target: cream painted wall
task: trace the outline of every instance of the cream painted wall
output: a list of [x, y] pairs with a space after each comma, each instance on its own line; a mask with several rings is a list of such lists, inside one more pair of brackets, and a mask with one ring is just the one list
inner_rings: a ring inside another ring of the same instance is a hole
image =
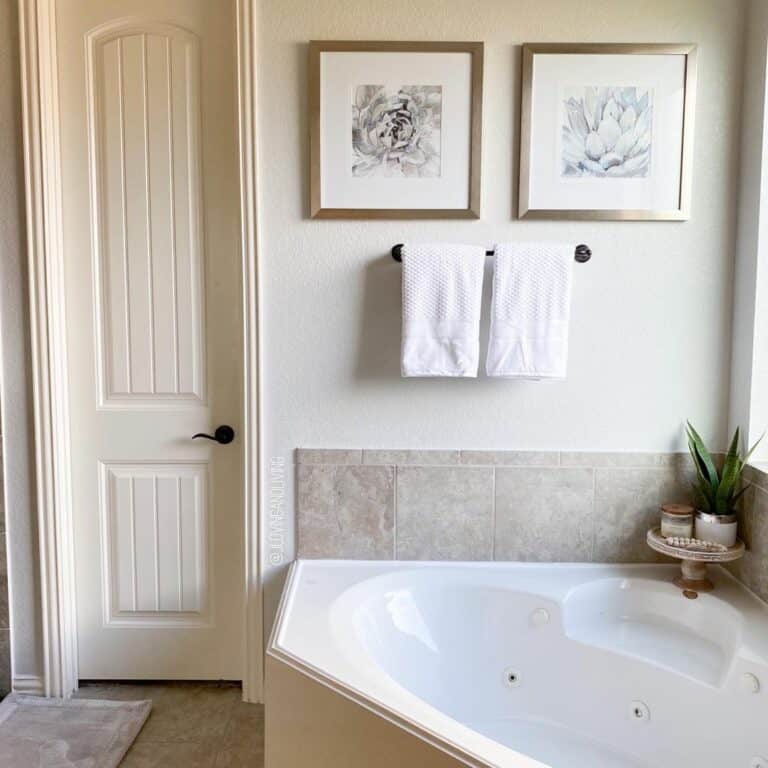
[[[290, 470], [295, 446], [664, 450], [681, 449], [681, 421], [689, 416], [715, 444], [724, 441], [728, 415], [732, 279], [745, 3], [728, 0], [647, 0], [642, 3], [557, 0], [421, 0], [317, 0], [261, 0], [258, 10], [260, 249], [263, 289], [265, 462], [283, 459]], [[694, 42], [700, 46], [692, 220], [686, 223], [531, 222], [515, 220], [519, 126], [520, 43], [533, 41]], [[308, 216], [307, 40], [312, 39], [482, 40], [486, 42], [482, 194], [482, 220], [475, 222], [406, 222], [312, 221]], [[565, 383], [515, 383], [487, 380], [404, 380], [399, 377], [400, 269], [386, 254], [395, 242], [426, 239], [488, 243], [504, 240], [545, 238], [588, 242], [595, 254], [590, 264], [575, 268], [569, 377]], [[274, 516], [266, 519], [268, 559], [274, 564], [293, 555], [292, 476], [289, 471], [282, 497], [278, 477], [267, 472], [265, 489]], [[274, 605], [281, 569], [271, 569], [269, 613]], [[284, 520], [275, 500], [283, 499]]]
[[[732, 269], [740, 113], [744, 3], [739, 0], [646, 0], [642, 5], [612, 0], [424, 0], [417, 4], [409, 0], [260, 0], [258, 7], [260, 250], [263, 283], [265, 471], [267, 556], [275, 561], [268, 574], [268, 614], [273, 611], [284, 563], [293, 556], [292, 450], [297, 446], [438, 447], [664, 450], [680, 448], [680, 420], [690, 415], [715, 442], [725, 439], [729, 385]], [[692, 221], [683, 224], [528, 222], [515, 221], [519, 111], [520, 43], [529, 41], [666, 41], [699, 43], [700, 55]], [[312, 39], [465, 39], [486, 41], [485, 116], [483, 152], [483, 220], [476, 222], [312, 222], [308, 217], [307, 40]], [[400, 270], [386, 255], [393, 242], [437, 238], [490, 244], [498, 239], [564, 238], [588, 242], [596, 253], [591, 263], [576, 268], [570, 374], [565, 383], [514, 383], [486, 380], [401, 380], [398, 373]], [[12, 540], [14, 651], [17, 672], [36, 673], [38, 666], [33, 528], [24, 324], [26, 292], [21, 255], [23, 193], [19, 184], [18, 67], [14, 0], [0, 0], [0, 299], [6, 445], [12, 444], [6, 483]], [[272, 458], [286, 462], [287, 476], [268, 472]]]
[[[766, 96], [768, 92], [768, 3], [763, 0], [750, 0], [744, 48], [744, 64], [741, 151], [738, 198], [736, 263], [734, 283], [734, 308], [731, 380], [731, 429], [740, 424], [747, 431], [750, 445], [768, 428], [768, 252], [768, 113], [766, 107]], [[768, 441], [763, 441], [755, 455], [758, 460], [768, 460]]]
[[34, 460], [29, 343], [25, 240], [23, 170], [17, 1], [0, 0], [0, 411], [2, 416], [4, 488], [9, 551], [11, 630], [14, 674], [36, 676], [42, 673], [36, 526], [34, 499]]

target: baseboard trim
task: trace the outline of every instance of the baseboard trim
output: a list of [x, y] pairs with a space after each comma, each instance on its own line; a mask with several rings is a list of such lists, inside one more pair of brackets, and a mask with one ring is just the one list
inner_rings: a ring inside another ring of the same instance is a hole
[[44, 682], [42, 677], [34, 675], [17, 675], [12, 678], [12, 690], [17, 693], [23, 694], [40, 696], [44, 695]]

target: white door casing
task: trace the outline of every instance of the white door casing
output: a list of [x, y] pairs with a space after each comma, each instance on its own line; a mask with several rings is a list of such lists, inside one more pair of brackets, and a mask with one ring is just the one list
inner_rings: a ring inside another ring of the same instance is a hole
[[[80, 0], [53, 16], [50, 0], [26, 1], [21, 13], [25, 50], [25, 131], [28, 177], [34, 191], [56, 173], [56, 150], [60, 151], [63, 201], [28, 199], [28, 211], [62, 214], [60, 242], [49, 236], [31, 243], [33, 278], [49, 279], [44, 290], [66, 293], [66, 339], [62, 319], [40, 303], [33, 309], [48, 331], [35, 362], [41, 379], [69, 385], [72, 434], [70, 464], [64, 455], [65, 418], [37, 391], [38, 433], [54, 447], [52, 468], [39, 453], [41, 476], [62, 480], [47, 515], [41, 514], [41, 543], [60, 552], [43, 583], [48, 657], [64, 671], [46, 670], [46, 692], [68, 694], [79, 677], [244, 678], [247, 700], [261, 699], [261, 612], [258, 545], [258, 297], [255, 252], [255, 183], [253, 141], [253, 16], [250, 1], [212, 6], [208, 3]], [[226, 421], [241, 434], [231, 446], [191, 443], [191, 435]], [[77, 571], [79, 666], [74, 656], [72, 603], [59, 588]], [[69, 468], [72, 482], [74, 546], [66, 534]], [[57, 71], [59, 95], [46, 104], [37, 95]], [[54, 44], [45, 56], [30, 49], [44, 29]], [[34, 121], [46, 121], [51, 131], [35, 147]], [[242, 450], [249, 466], [243, 500]], [[239, 308], [244, 297], [248, 308], [245, 324]], [[41, 285], [33, 280], [32, 292], [40, 301]], [[47, 162], [34, 163], [34, 150], [40, 154]], [[243, 415], [243, 386], [249, 392]], [[65, 340], [69, 358], [61, 360]]]

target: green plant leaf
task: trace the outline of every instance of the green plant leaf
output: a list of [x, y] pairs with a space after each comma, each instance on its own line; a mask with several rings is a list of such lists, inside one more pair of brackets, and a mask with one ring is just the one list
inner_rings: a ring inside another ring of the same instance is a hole
[[698, 485], [696, 489], [699, 508], [706, 512], [714, 514], [724, 514], [731, 496], [725, 489], [719, 498], [721, 481], [716, 465], [712, 456], [701, 437], [689, 421], [685, 423], [689, 448], [697, 475]]
[[741, 498], [745, 492], [749, 489], [750, 485], [745, 485], [736, 493], [734, 495], [731, 501], [732, 508], [735, 508]]
[[711, 485], [708, 474], [708, 471], [698, 450], [694, 443], [689, 439], [688, 444], [690, 453], [693, 459], [694, 464], [699, 480], [702, 484]]
[[686, 429], [689, 450], [692, 457], [697, 479], [692, 485], [698, 506], [704, 511], [720, 515], [726, 515], [734, 512], [737, 504], [749, 486], [743, 484], [743, 471], [752, 454], [765, 436], [764, 432], [742, 458], [740, 454], [740, 428], [736, 429], [723, 462], [722, 470], [718, 472], [714, 459], [703, 440], [688, 419]]
[[744, 465], [747, 464], [750, 458], [757, 447], [765, 436], [765, 431], [756, 441], [753, 445], [748, 451], [746, 455], [743, 457], [742, 462]]
[[702, 473], [697, 463], [696, 466], [697, 482], [692, 483], [695, 492], [697, 508], [707, 512], [714, 513], [715, 507], [715, 499], [716, 493], [712, 486]]
[[719, 477], [716, 466], [712, 457], [703, 440], [689, 421], [687, 421], [687, 431], [689, 442], [693, 443], [696, 455], [694, 457], [698, 456], [703, 464], [705, 471], [704, 473], [710, 484], [716, 488], [719, 484]]
[[739, 441], [740, 431], [737, 427], [725, 458], [720, 483], [716, 495], [717, 514], [730, 514], [733, 494], [741, 478], [743, 464], [739, 456]]
[[706, 481], [705, 480], [704, 476], [706, 472], [706, 468], [703, 464], [692, 440], [689, 437], [688, 442], [689, 451], [693, 460], [695, 468], [702, 482]]
[[697, 509], [709, 513], [712, 508], [709, 500], [703, 492], [700, 484], [693, 482], [691, 482], [694, 498], [694, 502]]
[[712, 482], [709, 476], [707, 466], [696, 445], [692, 443], [691, 450], [694, 457], [701, 489], [703, 494], [711, 503], [714, 508], [717, 491], [719, 485], [719, 481]]

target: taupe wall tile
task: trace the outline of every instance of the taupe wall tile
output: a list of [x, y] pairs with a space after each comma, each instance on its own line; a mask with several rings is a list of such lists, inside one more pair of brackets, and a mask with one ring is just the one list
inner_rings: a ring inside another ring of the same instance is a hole
[[455, 465], [459, 463], [459, 450], [369, 450], [365, 449], [363, 453], [363, 463], [373, 465]]
[[297, 468], [298, 482], [298, 557], [317, 558], [392, 559], [394, 555], [394, 469], [389, 467], [315, 465], [301, 465]]
[[685, 453], [619, 452], [573, 452], [565, 451], [560, 453], [560, 462], [561, 466], [635, 468], [659, 468], [681, 466], [687, 466], [690, 462], [689, 454]]
[[645, 530], [658, 522], [660, 503], [677, 501], [690, 502], [691, 465], [686, 454], [600, 453], [501, 451], [305, 449], [298, 452], [298, 509], [299, 556], [389, 559], [491, 559], [503, 559], [555, 561], [651, 562], [661, 558], [645, 545]]
[[[497, 560], [627, 562], [668, 561], [645, 545], [646, 530], [658, 523], [660, 505], [665, 502], [691, 502], [692, 465], [688, 453], [412, 450], [297, 449], [299, 556], [365, 559]], [[746, 557], [729, 566], [731, 572], [763, 599], [768, 601], [768, 468], [749, 467], [744, 478], [754, 485], [745, 495], [739, 530], [747, 545]], [[8, 626], [7, 587], [4, 540], [0, 521], [0, 678], [3, 665], [3, 628]]]
[[5, 527], [4, 492], [4, 484], [2, 453], [2, 436], [0, 433], [0, 700], [11, 691], [11, 660], [10, 637], [10, 622], [8, 584], [7, 553]]
[[10, 629], [0, 629], [0, 700], [11, 691], [11, 668], [10, 645]]
[[0, 533], [0, 629], [5, 628], [10, 628], [9, 600], [8, 593], [7, 547], [5, 533]]
[[488, 560], [492, 559], [493, 515], [493, 470], [489, 468], [439, 467], [397, 467], [397, 534], [396, 551], [398, 559], [431, 560]]
[[671, 469], [613, 468], [596, 468], [595, 473], [595, 541], [593, 559], [597, 562], [668, 562], [667, 558], [654, 552], [646, 545], [646, 531], [658, 523], [660, 504], [668, 502], [690, 503], [690, 479], [687, 473]]
[[296, 464], [319, 465], [325, 464], [338, 465], [357, 465], [362, 463], [362, 449], [316, 449], [298, 448], [296, 454]]
[[747, 465], [744, 472], [744, 479], [748, 482], [764, 490], [768, 491], [768, 465], [761, 464], [763, 465]]
[[6, 518], [4, 504], [4, 499], [5, 495], [4, 490], [4, 470], [2, 448], [2, 435], [0, 435], [0, 532], [4, 532], [6, 525]]
[[742, 582], [764, 600], [768, 602], [768, 493], [756, 486], [751, 486], [744, 495], [742, 510], [739, 514], [739, 534], [746, 546], [746, 551], [742, 559], [728, 565], [729, 570]]
[[551, 467], [559, 465], [559, 454], [555, 451], [495, 451], [467, 450], [461, 452], [460, 462], [464, 465], [485, 466], [544, 466]]
[[591, 560], [593, 551], [593, 502], [594, 470], [587, 468], [503, 468], [496, 471], [495, 494], [496, 503], [494, 559], [502, 560], [574, 562]]

